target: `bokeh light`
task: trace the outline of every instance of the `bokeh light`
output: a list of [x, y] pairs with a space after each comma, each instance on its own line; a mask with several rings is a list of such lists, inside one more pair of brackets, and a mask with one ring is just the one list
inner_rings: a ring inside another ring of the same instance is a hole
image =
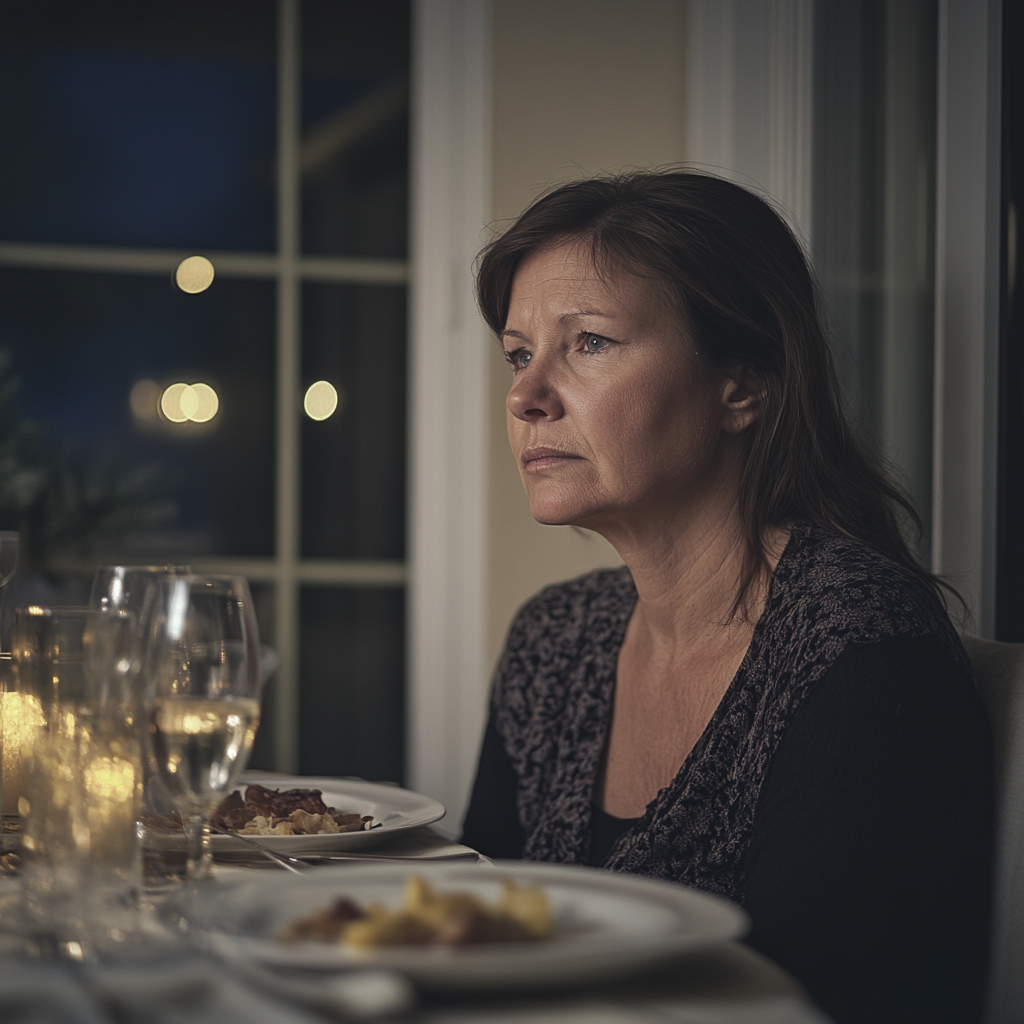
[[164, 416], [173, 423], [182, 423], [188, 421], [188, 416], [183, 410], [181, 404], [181, 397], [189, 385], [182, 383], [175, 383], [165, 389], [160, 400], [160, 408]]
[[309, 417], [315, 421], [323, 421], [330, 417], [337, 409], [339, 402], [339, 397], [336, 389], [330, 382], [321, 380], [314, 383], [306, 391], [303, 404], [304, 410]]
[[210, 386], [204, 383], [198, 383], [192, 386], [198, 400], [197, 411], [193, 418], [195, 422], [207, 422], [215, 416], [219, 409], [219, 399], [215, 390]]
[[219, 411], [219, 399], [215, 390], [207, 384], [199, 383], [192, 385], [176, 382], [165, 389], [160, 399], [160, 409], [165, 417], [173, 423], [183, 423], [187, 421], [205, 423], [211, 420]]
[[159, 423], [159, 408], [162, 391], [159, 385], [155, 381], [147, 379], [141, 379], [134, 384], [130, 392], [129, 401], [131, 412], [137, 423], [144, 426], [154, 426]]
[[213, 388], [204, 383], [197, 383], [186, 388], [181, 394], [180, 401], [181, 410], [189, 420], [198, 423], [205, 423], [212, 419], [217, 413], [219, 406], [219, 399]]
[[208, 289], [214, 280], [215, 272], [212, 262], [205, 257], [196, 255], [185, 258], [178, 266], [175, 272], [174, 279], [179, 289], [189, 294], [195, 294], [200, 293]]

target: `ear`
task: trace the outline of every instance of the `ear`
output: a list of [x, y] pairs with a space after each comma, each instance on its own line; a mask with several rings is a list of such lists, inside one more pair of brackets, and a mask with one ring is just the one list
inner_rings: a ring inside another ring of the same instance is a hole
[[737, 367], [723, 382], [722, 393], [722, 429], [728, 433], [739, 434], [751, 427], [762, 414], [764, 399], [764, 392], [761, 380], [755, 373], [746, 367]]

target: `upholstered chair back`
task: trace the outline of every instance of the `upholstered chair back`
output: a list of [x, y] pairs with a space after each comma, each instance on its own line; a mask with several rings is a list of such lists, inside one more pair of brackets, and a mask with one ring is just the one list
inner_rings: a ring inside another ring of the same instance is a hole
[[1024, 644], [1001, 643], [964, 635], [963, 640], [992, 725], [995, 753], [997, 826], [992, 961], [985, 1018], [986, 1024], [1021, 1024], [1024, 1020]]

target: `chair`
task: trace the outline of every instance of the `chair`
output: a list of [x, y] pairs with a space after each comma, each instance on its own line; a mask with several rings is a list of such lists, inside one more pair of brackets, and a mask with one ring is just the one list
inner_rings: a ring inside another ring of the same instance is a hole
[[997, 832], [994, 895], [992, 959], [985, 1015], [986, 1024], [1021, 1024], [1024, 1020], [1024, 644], [1001, 643], [964, 635], [963, 641], [992, 725], [995, 758]]

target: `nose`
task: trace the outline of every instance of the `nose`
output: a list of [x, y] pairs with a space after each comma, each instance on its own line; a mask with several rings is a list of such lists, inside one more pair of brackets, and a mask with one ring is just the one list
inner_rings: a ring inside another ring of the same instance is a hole
[[506, 404], [508, 411], [517, 419], [527, 422], [559, 419], [564, 413], [564, 409], [557, 385], [552, 374], [536, 356], [532, 362], [516, 377], [507, 395]]

